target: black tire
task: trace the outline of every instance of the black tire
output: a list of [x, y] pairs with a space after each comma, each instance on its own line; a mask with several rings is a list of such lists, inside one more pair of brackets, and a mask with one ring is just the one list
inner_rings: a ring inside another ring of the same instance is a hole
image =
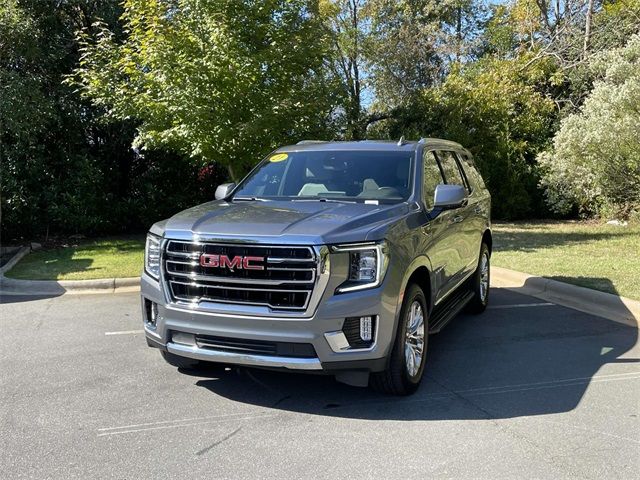
[[190, 359], [192, 358], [183, 357], [170, 353], [171, 352], [161, 350], [160, 352], [164, 360], [169, 364], [180, 369], [190, 370], [189, 369], [197, 368], [200, 364], [199, 360]]
[[[490, 286], [490, 252], [488, 246], [482, 242], [477, 268], [476, 270], [470, 279], [469, 288], [474, 295], [471, 301], [467, 304], [466, 311], [470, 313], [477, 314], [484, 312], [489, 302]], [[486, 291], [483, 287], [483, 258], [486, 257]]]
[[[428, 349], [428, 313], [426, 300], [422, 288], [412, 283], [407, 289], [400, 314], [396, 337], [387, 368], [385, 371], [371, 374], [370, 386], [380, 392], [395, 395], [410, 395], [417, 390], [423, 377]], [[408, 364], [405, 353], [405, 344], [409, 319], [414, 302], [418, 302], [422, 310], [423, 316], [424, 339], [419, 367], [412, 376], [409, 371], [411, 367]]]

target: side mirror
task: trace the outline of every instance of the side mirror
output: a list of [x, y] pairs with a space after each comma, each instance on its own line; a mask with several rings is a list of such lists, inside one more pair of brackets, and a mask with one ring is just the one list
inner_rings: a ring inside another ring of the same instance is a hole
[[465, 187], [458, 185], [452, 185], [440, 184], [436, 186], [434, 197], [434, 207], [438, 207], [444, 209], [458, 208], [466, 204], [467, 198], [467, 193]]
[[217, 187], [215, 193], [215, 198], [216, 200], [220, 200], [226, 198], [236, 186], [236, 184], [234, 183], [225, 183], [227, 184], [222, 184]]

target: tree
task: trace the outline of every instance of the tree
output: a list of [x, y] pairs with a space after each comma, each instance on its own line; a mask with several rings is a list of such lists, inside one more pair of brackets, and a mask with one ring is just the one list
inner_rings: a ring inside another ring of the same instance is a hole
[[348, 139], [359, 140], [365, 137], [367, 124], [366, 115], [366, 109], [363, 105], [363, 93], [366, 88], [365, 75], [365, 63], [366, 55], [365, 51], [367, 31], [367, 18], [363, 9], [365, 2], [361, 0], [324, 0], [320, 2], [321, 14], [332, 44], [328, 64], [335, 78], [339, 80], [342, 103], [342, 122], [344, 126], [344, 137]]
[[201, 164], [216, 162], [228, 168], [231, 177], [237, 179], [265, 153], [287, 140], [325, 133], [334, 105], [333, 85], [324, 70], [323, 60], [328, 51], [327, 37], [319, 15], [317, 2], [304, 0], [268, 0], [261, 2], [225, 0], [178, 0], [171, 2], [156, 0], [126, 0], [122, 20], [127, 37], [120, 43], [105, 25], [101, 25], [95, 35], [85, 31], [82, 38], [82, 56], [76, 79], [86, 97], [108, 110], [110, 116], [121, 119], [134, 118], [140, 121], [135, 143], [142, 148], [166, 148], [185, 154]]
[[365, 9], [370, 20], [370, 32], [367, 38], [367, 63], [378, 104], [385, 108], [407, 104], [422, 90], [442, 83], [453, 63], [463, 63], [472, 59], [482, 22], [486, 13], [483, 3], [469, 0], [422, 1], [402, 0], [370, 0]]
[[470, 149], [493, 197], [492, 210], [496, 218], [513, 219], [544, 215], [546, 210], [537, 186], [539, 179], [535, 156], [544, 148], [551, 133], [554, 106], [553, 101], [541, 92], [547, 79], [552, 75], [554, 67], [548, 62], [525, 67], [529, 59], [504, 60], [487, 57], [478, 62], [453, 70], [440, 86], [423, 90], [420, 98], [393, 119], [376, 126], [379, 135], [397, 138], [401, 135], [417, 138], [425, 136], [444, 138], [458, 142]]
[[553, 148], [538, 158], [545, 173], [542, 180], [548, 202], [554, 211], [565, 214], [575, 211], [585, 214], [614, 214], [627, 217], [640, 211], [640, 35], [634, 35], [626, 46], [601, 53], [592, 58], [590, 66], [597, 78], [593, 89], [586, 99], [580, 111], [565, 118], [553, 141]]
[[[0, 142], [2, 234], [11, 237], [37, 234], [47, 231], [50, 227], [74, 230], [82, 224], [84, 229], [96, 225], [97, 219], [90, 210], [91, 199], [99, 195], [100, 169], [95, 167], [104, 143], [116, 148], [123, 133], [116, 128], [103, 129], [96, 111], [89, 108], [62, 80], [77, 62], [78, 50], [74, 39], [75, 31], [83, 26], [88, 28], [98, 15], [112, 22], [118, 13], [117, 1], [75, 0], [64, 2], [33, 0], [8, 0], [0, 5]], [[114, 148], [109, 154], [109, 161], [116, 161], [128, 155], [127, 149]], [[108, 178], [117, 179], [113, 174]]]

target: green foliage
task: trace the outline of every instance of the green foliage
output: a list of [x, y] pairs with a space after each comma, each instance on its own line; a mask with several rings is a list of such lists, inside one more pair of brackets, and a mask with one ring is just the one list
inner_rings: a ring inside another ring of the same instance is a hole
[[536, 89], [552, 73], [552, 66], [540, 64], [525, 68], [526, 59], [516, 61], [502, 60], [487, 57], [473, 66], [463, 70], [454, 70], [440, 87], [425, 90], [420, 101], [408, 108], [399, 119], [378, 127], [378, 133], [396, 138], [402, 134], [416, 137], [427, 136], [444, 138], [460, 142], [471, 150], [488, 187], [493, 196], [493, 214], [499, 218], [521, 218], [529, 216], [540, 216], [542, 203], [537, 188], [538, 174], [535, 163], [536, 155], [550, 135], [550, 120], [554, 107], [553, 103]]
[[226, 171], [207, 169], [203, 174], [182, 156], [153, 151], [138, 155], [131, 148], [136, 126], [132, 121], [104, 121], [102, 110], [84, 101], [63, 79], [78, 65], [79, 53], [75, 33], [78, 28], [90, 29], [99, 16], [109, 22], [117, 39], [123, 34], [116, 23], [121, 11], [117, 0], [71, 0], [63, 2], [35, 0], [10, 0], [0, 5], [0, 135], [1, 234], [4, 243], [21, 236], [32, 238], [48, 234], [81, 232], [87, 234], [144, 230], [150, 224], [183, 208], [213, 197], [214, 183], [225, 180]]
[[261, 2], [226, 0], [182, 0], [170, 3], [157, 0], [126, 0], [122, 20], [127, 36], [119, 43], [107, 26], [101, 25], [95, 35], [84, 32], [82, 55], [77, 77], [85, 95], [98, 105], [104, 107], [112, 118], [139, 120], [136, 143], [140, 147], [164, 148], [179, 152], [203, 164], [215, 162], [228, 167], [231, 175], [236, 178], [264, 154], [291, 138], [313, 136], [324, 133], [333, 107], [331, 83], [325, 76], [323, 62], [328, 46], [327, 37], [317, 10], [317, 2], [302, 0], [268, 0]]
[[554, 138], [552, 149], [540, 156], [539, 160], [545, 172], [542, 181], [548, 202], [554, 211], [565, 214], [575, 209], [584, 214], [613, 213], [626, 217], [640, 210], [640, 35], [634, 35], [624, 47], [603, 52], [591, 60], [590, 67], [598, 79], [579, 112], [565, 118]]
[[591, 17], [587, 2], [548, 2], [521, 0], [491, 4], [468, 0], [425, 1], [397, 0], [125, 0], [6, 0], [0, 4], [0, 229], [4, 238], [66, 232], [101, 233], [140, 230], [182, 208], [211, 198], [216, 183], [241, 175], [273, 147], [306, 138], [441, 137], [458, 141], [471, 149], [493, 195], [494, 215], [503, 218], [555, 215], [610, 213], [638, 216], [639, 177], [638, 46], [640, 0], [596, 0]]
[[366, 3], [365, 11], [368, 19], [369, 29], [366, 39], [366, 54], [370, 77], [370, 82], [375, 90], [377, 103], [390, 107], [401, 105], [412, 99], [424, 89], [439, 84], [448, 72], [452, 61], [459, 61], [472, 58], [481, 23], [486, 15], [485, 3], [468, 0], [430, 0], [418, 2], [411, 0], [371, 0]]

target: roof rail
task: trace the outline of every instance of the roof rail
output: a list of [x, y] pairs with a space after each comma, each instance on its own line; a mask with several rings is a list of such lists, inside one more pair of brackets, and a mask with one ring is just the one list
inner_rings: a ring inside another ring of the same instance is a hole
[[421, 137], [418, 142], [418, 144], [425, 144], [427, 142], [427, 138], [423, 137]]
[[302, 140], [298, 142], [297, 141], [296, 145], [311, 144], [320, 143], [324, 143], [327, 141], [323, 140]]

